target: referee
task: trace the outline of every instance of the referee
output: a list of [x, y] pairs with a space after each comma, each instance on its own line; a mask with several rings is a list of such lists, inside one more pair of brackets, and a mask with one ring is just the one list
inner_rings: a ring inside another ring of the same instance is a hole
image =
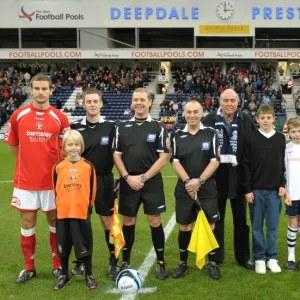
[[[179, 225], [178, 244], [179, 244], [180, 264], [173, 274], [173, 278], [179, 278], [185, 276], [189, 270], [187, 263], [188, 257], [188, 247], [191, 237], [192, 223], [197, 219], [197, 209], [194, 199], [199, 198], [201, 206], [213, 231], [215, 226], [215, 222], [219, 220], [217, 193], [214, 174], [219, 165], [219, 158], [218, 153], [219, 143], [217, 135], [215, 130], [209, 127], [204, 127], [200, 121], [203, 114], [203, 110], [201, 104], [194, 98], [190, 98], [184, 109], [184, 114], [187, 124], [183, 130], [178, 130], [172, 134], [171, 139], [172, 150], [171, 163], [176, 173], [179, 178], [175, 189], [176, 207], [176, 220]], [[214, 262], [209, 262], [207, 265], [209, 276], [213, 279], [220, 279], [220, 270]], [[214, 255], [211, 251], [209, 255]]]
[[[106, 242], [110, 253], [108, 275], [115, 278], [118, 272], [117, 261], [114, 255], [114, 245], [109, 243], [109, 234], [111, 226], [114, 202], [114, 180], [112, 172], [113, 164], [114, 166], [112, 149], [115, 138], [115, 122], [104, 120], [100, 114], [100, 110], [103, 106], [102, 94], [97, 89], [91, 88], [87, 88], [83, 95], [83, 104], [82, 104], [86, 111], [86, 117], [77, 121], [71, 125], [71, 128], [79, 131], [84, 138], [85, 148], [82, 156], [91, 162], [95, 168], [97, 177], [97, 191], [95, 203], [95, 209], [97, 214], [99, 214], [105, 233]], [[75, 267], [72, 271], [73, 275], [78, 276], [83, 274], [84, 270], [84, 265], [78, 260]]]
[[167, 131], [162, 123], [152, 119], [149, 113], [150, 107], [152, 103], [150, 96], [147, 90], [143, 88], [139, 88], [134, 91], [132, 98], [132, 107], [135, 111], [134, 117], [128, 121], [121, 122], [117, 128], [114, 155], [115, 164], [121, 176], [120, 185], [120, 195], [119, 210], [123, 216], [123, 232], [126, 245], [122, 250], [123, 260], [120, 270], [130, 268], [130, 262], [131, 250], [134, 242], [136, 218], [140, 204], [143, 203], [144, 208], [144, 212], [147, 216], [151, 231], [153, 245], [156, 252], [157, 258], [156, 276], [163, 281], [167, 276], [164, 259], [164, 253], [165, 239], [160, 214], [166, 210], [162, 177], [160, 173], [161, 169], [165, 166], [169, 158], [169, 140]]

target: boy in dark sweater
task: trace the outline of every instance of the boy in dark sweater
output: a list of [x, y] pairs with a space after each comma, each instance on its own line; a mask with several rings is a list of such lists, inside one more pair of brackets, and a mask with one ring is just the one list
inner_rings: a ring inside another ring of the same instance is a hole
[[[245, 151], [242, 163], [243, 181], [243, 185], [245, 189], [245, 197], [250, 207], [250, 214], [252, 225], [253, 255], [255, 262], [255, 269], [258, 274], [266, 274], [266, 267], [276, 274], [282, 271], [277, 261], [277, 237], [281, 207], [281, 196], [285, 196], [285, 179], [284, 175], [285, 171], [284, 159], [285, 153], [285, 138], [283, 134], [276, 132], [273, 128], [275, 117], [272, 107], [268, 105], [261, 105], [257, 112], [256, 119], [259, 125], [259, 129], [250, 133], [247, 137], [245, 143]], [[263, 229], [265, 219], [267, 230], [265, 239]]]

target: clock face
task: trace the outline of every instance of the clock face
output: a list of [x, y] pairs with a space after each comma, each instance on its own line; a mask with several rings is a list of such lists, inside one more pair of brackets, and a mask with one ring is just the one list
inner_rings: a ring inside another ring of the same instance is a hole
[[226, 20], [230, 19], [233, 16], [234, 12], [234, 8], [232, 3], [227, 1], [222, 1], [217, 7], [217, 11], [216, 9], [217, 14], [221, 19]]

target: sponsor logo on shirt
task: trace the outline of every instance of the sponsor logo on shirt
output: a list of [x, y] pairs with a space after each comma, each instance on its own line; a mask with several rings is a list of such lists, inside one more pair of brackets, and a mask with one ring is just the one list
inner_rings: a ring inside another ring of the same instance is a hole
[[154, 142], [156, 139], [156, 134], [155, 133], [152, 133], [148, 134], [147, 138], [147, 142]]
[[109, 136], [104, 136], [101, 138], [100, 145], [108, 145], [109, 143]]
[[187, 135], [184, 135], [180, 136], [180, 138], [184, 138], [188, 136]]
[[210, 146], [209, 148], [210, 144], [209, 142], [203, 142], [202, 145], [202, 150], [209, 150]]
[[86, 129], [84, 128], [79, 128], [76, 130], [80, 131], [84, 131]]
[[36, 142], [41, 143], [48, 142], [52, 135], [53, 134], [45, 131], [31, 131], [27, 130], [26, 135], [29, 136], [30, 142]]
[[125, 125], [125, 127], [132, 127], [134, 125], [130, 124], [126, 124], [128, 125]]

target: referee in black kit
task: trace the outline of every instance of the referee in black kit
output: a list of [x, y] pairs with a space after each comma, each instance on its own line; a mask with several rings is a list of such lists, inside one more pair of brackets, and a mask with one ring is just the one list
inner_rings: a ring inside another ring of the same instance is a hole
[[[188, 256], [188, 247], [191, 237], [192, 223], [197, 219], [197, 209], [194, 199], [199, 198], [203, 210], [213, 231], [216, 223], [219, 219], [217, 191], [214, 174], [219, 165], [220, 158], [218, 154], [219, 146], [219, 142], [215, 129], [208, 127], [204, 127], [200, 121], [203, 114], [203, 110], [201, 105], [195, 98], [190, 98], [184, 109], [184, 114], [187, 124], [183, 130], [179, 129], [172, 134], [171, 139], [171, 147], [172, 151], [171, 162], [174, 169], [179, 178], [175, 189], [176, 207], [176, 220], [179, 225], [179, 232], [178, 239], [180, 259], [180, 264], [173, 274], [173, 278], [180, 278], [187, 274], [189, 269], [187, 264]], [[214, 262], [210, 262], [206, 265], [211, 279], [219, 279], [221, 275], [218, 267]], [[211, 251], [209, 255], [215, 254]]]
[[[114, 180], [112, 170], [114, 164], [112, 150], [115, 137], [115, 122], [104, 120], [100, 113], [103, 103], [102, 95], [97, 89], [91, 88], [87, 88], [83, 95], [83, 104], [82, 104], [86, 111], [86, 117], [73, 123], [70, 127], [79, 131], [83, 136], [85, 145], [85, 149], [82, 156], [91, 162], [95, 168], [97, 177], [97, 191], [95, 203], [95, 209], [97, 214], [99, 214], [105, 233], [106, 242], [110, 253], [108, 275], [115, 278], [118, 272], [117, 261], [114, 255], [114, 245], [109, 243], [109, 234], [111, 226], [114, 203]], [[72, 271], [72, 274], [76, 276], [82, 275], [84, 271], [84, 265], [78, 260], [75, 267]]]
[[123, 257], [123, 262], [119, 270], [130, 268], [130, 258], [135, 236], [135, 230], [136, 218], [141, 202], [144, 207], [144, 212], [147, 216], [151, 230], [153, 245], [155, 249], [157, 258], [156, 276], [163, 281], [167, 276], [164, 259], [164, 251], [165, 239], [160, 214], [166, 210], [162, 177], [160, 173], [161, 169], [165, 166], [169, 158], [169, 140], [167, 131], [163, 123], [153, 120], [149, 112], [152, 103], [148, 91], [143, 88], [139, 88], [134, 91], [132, 98], [132, 107], [136, 113], [130, 121], [121, 122], [117, 128], [116, 135], [116, 143], [114, 153], [114, 158], [115, 164], [121, 176], [120, 185], [120, 194], [119, 211], [123, 216], [123, 232], [126, 244], [122, 251]]

